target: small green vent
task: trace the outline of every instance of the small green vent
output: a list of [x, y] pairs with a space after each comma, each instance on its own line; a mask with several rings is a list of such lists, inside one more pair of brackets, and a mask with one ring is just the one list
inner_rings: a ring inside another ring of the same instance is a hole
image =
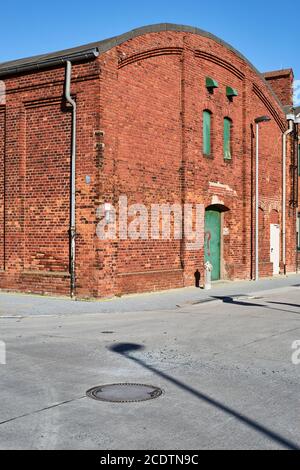
[[238, 91], [233, 88], [229, 86], [227, 86], [226, 89], [226, 96], [230, 98], [232, 98], [238, 96]]
[[206, 88], [210, 91], [212, 91], [219, 86], [217, 81], [210, 77], [206, 77]]

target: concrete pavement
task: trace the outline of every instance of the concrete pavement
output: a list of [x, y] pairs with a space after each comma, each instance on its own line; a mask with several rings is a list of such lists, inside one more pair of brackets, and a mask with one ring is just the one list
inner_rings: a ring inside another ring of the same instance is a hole
[[207, 291], [194, 287], [170, 290], [161, 292], [127, 295], [120, 298], [105, 299], [86, 301], [77, 300], [75, 301], [65, 297], [55, 297], [14, 293], [0, 292], [0, 315], [5, 316], [16, 315], [20, 316], [41, 315], [62, 315], [74, 314], [103, 313], [133, 312], [159, 310], [170, 310], [187, 305], [215, 300], [216, 297], [230, 296], [253, 295], [266, 291], [271, 290], [277, 291], [278, 289], [287, 288], [291, 286], [300, 286], [300, 274], [296, 274], [283, 277], [279, 277], [271, 279], [262, 279], [258, 281], [246, 281], [224, 282], [220, 281], [213, 284], [213, 290]]
[[[300, 366], [292, 363], [292, 343], [300, 337], [300, 298], [296, 278], [293, 287], [285, 287], [276, 293], [270, 292], [255, 298], [240, 296], [233, 302], [227, 291], [223, 299], [216, 302], [186, 304], [176, 309], [145, 311], [94, 313], [46, 316], [0, 317], [0, 340], [5, 341], [7, 348], [7, 365], [0, 365], [1, 388], [0, 393], [0, 449], [209, 449], [213, 448], [256, 449], [296, 448], [300, 446], [299, 407]], [[92, 386], [118, 382], [137, 382], [160, 386], [164, 391], [164, 396], [147, 402], [119, 404], [98, 402], [86, 397], [85, 392]], [[115, 347], [123, 343], [132, 343], [141, 346], [141, 350], [120, 354]]]

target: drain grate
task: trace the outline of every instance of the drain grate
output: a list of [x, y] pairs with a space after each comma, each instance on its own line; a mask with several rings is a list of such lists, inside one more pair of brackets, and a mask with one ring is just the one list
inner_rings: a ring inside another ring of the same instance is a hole
[[144, 401], [153, 399], [157, 398], [162, 395], [163, 391], [158, 387], [143, 384], [131, 383], [119, 383], [117, 384], [110, 384], [94, 387], [86, 392], [87, 396], [96, 400], [103, 401], [119, 403], [136, 402]]

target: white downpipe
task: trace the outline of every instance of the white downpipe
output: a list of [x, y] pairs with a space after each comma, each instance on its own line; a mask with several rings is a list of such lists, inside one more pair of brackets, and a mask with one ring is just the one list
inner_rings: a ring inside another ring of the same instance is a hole
[[255, 186], [255, 280], [258, 281], [259, 279], [259, 125], [260, 124], [256, 123], [256, 155]]
[[70, 61], [66, 61], [65, 95], [66, 101], [71, 105], [72, 109], [72, 125], [71, 148], [71, 187], [70, 230], [70, 261], [71, 283], [71, 297], [74, 297], [75, 293], [75, 270], [76, 248], [76, 243], [75, 239], [76, 235], [76, 102], [72, 99], [70, 89], [71, 85], [71, 81], [72, 65]]
[[286, 166], [287, 144], [287, 137], [293, 130], [293, 120], [289, 120], [289, 126], [288, 130], [283, 133], [283, 148], [282, 171], [283, 175], [282, 182], [282, 257], [284, 268], [284, 274], [286, 274]]

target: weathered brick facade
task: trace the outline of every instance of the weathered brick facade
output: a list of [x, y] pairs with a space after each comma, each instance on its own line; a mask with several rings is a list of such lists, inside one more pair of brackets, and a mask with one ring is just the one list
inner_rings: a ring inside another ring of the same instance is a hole
[[284, 106], [293, 105], [293, 85], [294, 77], [292, 68], [283, 70], [268, 72], [264, 73], [263, 75], [265, 79], [270, 85]]
[[[297, 261], [296, 259], [297, 264], [296, 268], [297, 272], [300, 272], [300, 211], [299, 207], [300, 195], [300, 187], [299, 183], [300, 171], [300, 138], [299, 125], [295, 132], [295, 150], [297, 167], [296, 170], [298, 176], [295, 191], [296, 189], [297, 198], [296, 205], [298, 209], [297, 210], [297, 222], [296, 226], [297, 234], [296, 233], [297, 241], [296, 243], [297, 247]], [[296, 117], [297, 115], [300, 119], [300, 107], [296, 107], [294, 110]]]
[[[193, 285], [195, 269], [199, 269], [203, 278], [204, 250], [188, 251], [184, 240], [99, 240], [96, 234], [97, 209], [102, 202], [117, 205], [120, 195], [127, 195], [129, 204], [142, 203], [149, 207], [154, 203], [200, 203], [222, 211], [221, 262], [221, 277], [227, 279], [251, 279], [254, 268], [254, 199], [255, 117], [269, 114], [271, 121], [260, 126], [260, 274], [266, 276], [273, 275], [273, 266], [270, 260], [270, 224], [282, 224], [282, 133], [288, 128], [282, 105], [262, 76], [241, 55], [218, 39], [191, 28], [164, 25], [137, 30], [122, 37], [92, 45], [101, 51], [97, 59], [73, 65], [71, 91], [77, 103], [76, 212], [76, 295], [81, 296], [104, 296]], [[0, 288], [66, 294], [70, 292], [69, 247], [71, 113], [64, 100], [65, 71], [63, 65], [45, 70], [11, 74], [2, 78], [6, 85], [6, 104], [0, 107]], [[290, 206], [292, 176], [289, 167], [293, 137], [289, 137], [287, 175], [287, 272], [296, 271], [296, 208]], [[212, 155], [207, 157], [202, 154], [202, 112], [207, 109], [212, 113]], [[223, 117], [229, 117], [233, 122], [232, 159], [225, 162], [223, 155]], [[210, 94], [205, 85], [206, 76], [214, 78], [219, 86]], [[239, 94], [230, 101], [226, 95], [227, 85], [237, 90]], [[284, 90], [280, 81], [279, 99], [290, 97], [291, 89]]]

